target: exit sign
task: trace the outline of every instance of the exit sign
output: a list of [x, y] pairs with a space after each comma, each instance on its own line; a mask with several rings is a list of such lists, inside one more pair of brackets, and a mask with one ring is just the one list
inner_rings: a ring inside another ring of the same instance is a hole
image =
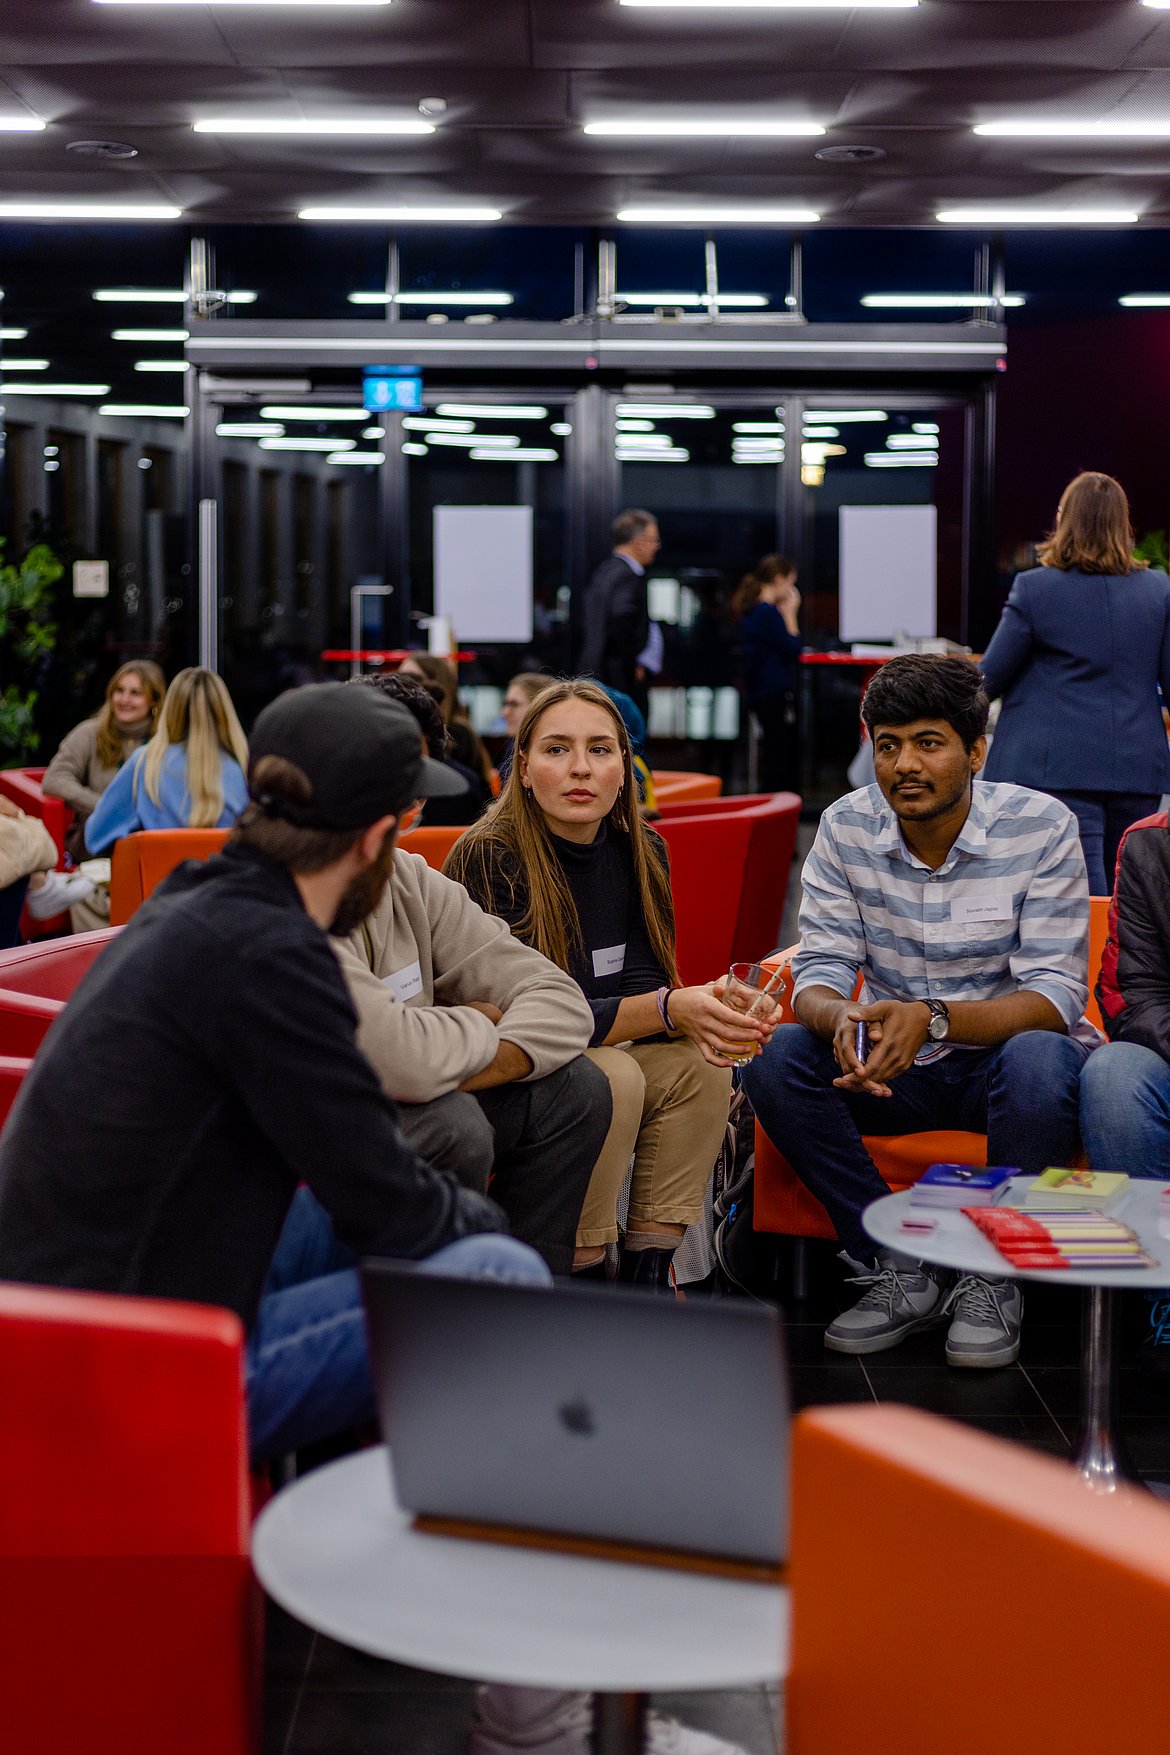
[[363, 381], [363, 403], [366, 410], [372, 413], [401, 412], [418, 412], [422, 410], [422, 375], [400, 372], [366, 371]]

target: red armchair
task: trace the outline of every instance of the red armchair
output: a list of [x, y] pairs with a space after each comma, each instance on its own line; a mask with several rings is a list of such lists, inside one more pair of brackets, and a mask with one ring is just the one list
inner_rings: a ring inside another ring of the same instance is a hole
[[797, 795], [782, 793], [699, 803], [684, 813], [667, 810], [655, 825], [669, 846], [680, 969], [684, 982], [707, 981], [725, 972], [732, 961], [757, 960], [774, 947], [782, 917], [801, 805]]
[[103, 947], [115, 936], [116, 929], [104, 929], [0, 953], [0, 1055], [33, 1056], [54, 1020]]

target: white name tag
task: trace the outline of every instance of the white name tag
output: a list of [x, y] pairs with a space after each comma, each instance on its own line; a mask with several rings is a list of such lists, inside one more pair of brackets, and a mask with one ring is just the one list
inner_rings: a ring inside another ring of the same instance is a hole
[[1013, 897], [1008, 894], [977, 897], [958, 897], [953, 900], [951, 906], [951, 920], [956, 923], [974, 923], [988, 921], [1010, 920], [1014, 917]]
[[595, 977], [599, 979], [621, 972], [624, 967], [626, 945], [622, 944], [596, 950], [592, 954], [592, 960]]
[[400, 1003], [404, 1003], [421, 992], [423, 985], [422, 973], [420, 963], [416, 962], [383, 978], [383, 984], [388, 987]]

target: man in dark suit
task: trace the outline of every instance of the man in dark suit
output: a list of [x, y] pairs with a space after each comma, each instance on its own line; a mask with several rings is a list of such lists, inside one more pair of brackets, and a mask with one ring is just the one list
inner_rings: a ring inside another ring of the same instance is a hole
[[648, 694], [646, 671], [638, 661], [650, 637], [645, 571], [661, 548], [657, 520], [651, 512], [628, 508], [620, 513], [611, 527], [614, 550], [593, 575], [587, 587], [584, 608], [584, 634], [579, 663], [580, 671], [632, 696], [645, 714]]

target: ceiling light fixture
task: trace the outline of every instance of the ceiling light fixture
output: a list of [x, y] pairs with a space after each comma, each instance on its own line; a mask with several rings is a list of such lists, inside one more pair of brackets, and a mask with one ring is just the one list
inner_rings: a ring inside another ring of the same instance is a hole
[[401, 423], [406, 430], [471, 433], [474, 429], [474, 422], [470, 420], [445, 419], [437, 416], [406, 416]]
[[215, 431], [218, 437], [254, 438], [283, 436], [284, 429], [280, 423], [258, 421], [254, 422], [225, 422], [217, 424]]
[[362, 429], [361, 438], [368, 440], [381, 440], [385, 435], [385, 430], [382, 426], [372, 425]]
[[913, 433], [920, 434], [932, 434], [937, 435], [940, 431], [939, 424], [934, 422], [917, 422], [912, 424], [911, 429]]
[[531, 420], [547, 418], [548, 409], [538, 405], [507, 405], [440, 403], [435, 412], [440, 416], [467, 417], [471, 419], [486, 419]]
[[493, 290], [484, 292], [456, 291], [422, 292], [417, 291], [392, 293], [382, 292], [353, 292], [348, 295], [348, 302], [357, 305], [390, 305], [500, 307], [513, 305], [514, 297], [510, 292]]
[[3, 382], [1, 393], [5, 396], [31, 395], [44, 397], [95, 396], [109, 395], [110, 384], [79, 383], [69, 382], [43, 383]]
[[27, 339], [28, 333], [27, 328], [9, 327], [0, 327], [0, 341], [17, 341]]
[[890, 293], [864, 295], [859, 302], [865, 307], [884, 309], [966, 309], [984, 309], [999, 304], [1016, 309], [1025, 303], [1021, 295], [1006, 294], [999, 300], [993, 294], [965, 293]]
[[182, 208], [162, 204], [115, 201], [24, 201], [0, 201], [0, 219], [55, 221], [78, 220], [172, 221], [182, 218]]
[[675, 306], [683, 308], [696, 308], [716, 304], [721, 307], [750, 309], [767, 308], [769, 301], [765, 295], [746, 293], [720, 293], [715, 297], [705, 293], [676, 293], [672, 292], [650, 293], [621, 293], [614, 294], [616, 302], [631, 306]]
[[865, 453], [864, 462], [867, 467], [874, 468], [937, 467], [938, 457], [937, 452], [911, 452], [907, 453], [889, 452]]
[[854, 409], [806, 409], [803, 416], [805, 422], [811, 424], [823, 422], [841, 424], [875, 422], [883, 422], [888, 420], [888, 414], [884, 411], [869, 409], [858, 410]]
[[548, 462], [559, 461], [560, 454], [554, 449], [537, 447], [521, 447], [513, 450], [501, 451], [488, 448], [474, 449], [469, 452], [470, 459], [475, 461], [490, 460], [513, 462]]
[[839, 436], [839, 430], [836, 426], [819, 424], [817, 425], [805, 425], [802, 429], [802, 437], [808, 439], [816, 439], [835, 438]]
[[630, 434], [639, 433], [654, 433], [654, 423], [650, 420], [632, 419], [626, 418], [616, 420], [615, 424], [617, 432]]
[[186, 373], [190, 368], [189, 363], [184, 360], [140, 360], [134, 362], [134, 371], [149, 373]]
[[1131, 308], [1161, 308], [1170, 306], [1170, 293], [1134, 293], [1120, 296], [1118, 302], [1122, 307]]
[[114, 417], [130, 417], [187, 418], [190, 413], [189, 407], [184, 405], [161, 405], [141, 403], [106, 403], [99, 406], [98, 415]]
[[740, 434], [781, 434], [786, 430], [783, 421], [738, 421], [733, 423], [733, 433]]
[[374, 466], [385, 463], [385, 454], [380, 451], [362, 451], [358, 450], [348, 451], [341, 449], [327, 454], [325, 460], [327, 464], [340, 465], [357, 465]]
[[1117, 118], [1090, 122], [1071, 120], [1005, 120], [982, 123], [974, 126], [972, 132], [977, 136], [1006, 138], [1170, 138], [1170, 120], [1140, 120]]
[[368, 413], [365, 409], [351, 405], [338, 407], [322, 406], [317, 407], [302, 404], [289, 406], [265, 406], [261, 408], [261, 417], [266, 420], [319, 422], [326, 421], [368, 421]]
[[298, 211], [297, 218], [302, 221], [328, 223], [355, 223], [389, 222], [405, 224], [420, 223], [471, 223], [499, 221], [503, 213], [494, 207], [469, 205], [459, 206], [386, 206], [322, 205], [306, 207]]
[[700, 204], [674, 206], [647, 205], [622, 208], [614, 217], [620, 222], [634, 224], [709, 224], [715, 226], [748, 226], [772, 224], [802, 225], [816, 223], [822, 216], [809, 208], [778, 206], [724, 206]]
[[[663, 9], [702, 9], [712, 11], [752, 10], [831, 10], [904, 9], [916, 7], [920, 0], [619, 0], [619, 4], [627, 6]], [[1155, 4], [1158, 0], [1146, 0], [1146, 4]]]
[[622, 449], [615, 451], [616, 460], [623, 463], [681, 463], [690, 461], [690, 452], [684, 448], [675, 448], [668, 451], [633, 451]]
[[582, 130], [586, 135], [618, 137], [692, 137], [699, 138], [745, 136], [772, 137], [821, 137], [827, 132], [823, 125], [808, 121], [741, 118], [713, 119], [665, 119], [609, 120], [586, 123]]
[[938, 447], [937, 430], [934, 434], [904, 433], [890, 433], [886, 440], [887, 449], [891, 451], [935, 451]]
[[[185, 304], [190, 295], [182, 289], [157, 289], [124, 287], [98, 289], [93, 292], [92, 297], [97, 302], [116, 303]], [[255, 291], [217, 292], [209, 296], [223, 299], [230, 304], [250, 304], [255, 302], [258, 295]]]
[[[261, 6], [278, 4], [282, 7], [314, 7], [320, 9], [348, 6], [383, 6], [391, 4], [391, 0], [213, 0], [217, 6]], [[97, 5], [112, 5], [188, 6], [198, 4], [206, 4], [208, 0], [92, 0]]]
[[428, 435], [427, 441], [430, 446], [444, 446], [468, 449], [490, 445], [500, 449], [509, 449], [518, 447], [521, 441], [518, 435], [491, 434], [462, 434], [432, 431]]
[[617, 417], [643, 417], [659, 419], [712, 419], [716, 416], [714, 406], [695, 404], [684, 404], [624, 403], [617, 405]]
[[351, 440], [328, 438], [274, 436], [261, 438], [258, 442], [260, 448], [278, 450], [313, 452], [328, 452], [353, 449], [356, 442]]
[[337, 118], [303, 119], [237, 118], [207, 118], [196, 120], [192, 125], [193, 132], [204, 134], [284, 136], [314, 136], [318, 137], [430, 135], [435, 132], [434, 124], [420, 119], [365, 119]]
[[429, 454], [427, 445], [410, 442], [406, 442], [400, 447], [402, 455], [422, 457]]
[[1031, 208], [1016, 204], [1012, 206], [971, 206], [936, 211], [935, 218], [938, 223], [974, 227], [1009, 225], [1061, 226], [1100, 225], [1108, 226], [1136, 223], [1140, 217], [1138, 212], [1126, 209], [1078, 207], [1064, 208]]
[[26, 371], [40, 371], [49, 369], [50, 363], [48, 359], [27, 358], [4, 355], [0, 360], [0, 370], [17, 372]]
[[0, 132], [39, 132], [45, 129], [46, 123], [35, 116], [9, 115], [0, 116]]
[[566, 437], [571, 435], [573, 430], [571, 424], [567, 422], [560, 421], [551, 423], [550, 428], [550, 432], [554, 435], [560, 437]]
[[189, 339], [189, 331], [185, 329], [142, 328], [115, 329], [112, 333], [112, 339], [123, 342], [153, 342], [164, 343], [169, 342], [180, 343]]

